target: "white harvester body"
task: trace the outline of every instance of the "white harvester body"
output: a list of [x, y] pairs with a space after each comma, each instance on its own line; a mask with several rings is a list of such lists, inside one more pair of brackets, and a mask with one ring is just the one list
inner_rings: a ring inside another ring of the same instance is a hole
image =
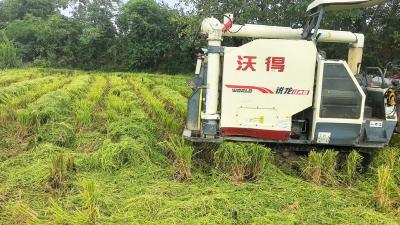
[[[225, 139], [244, 141], [335, 145], [346, 146], [377, 147], [388, 145], [397, 121], [396, 107], [393, 103], [393, 94], [388, 96], [389, 87], [362, 86], [355, 76], [360, 73], [364, 43], [364, 35], [345, 31], [321, 30], [319, 26], [324, 12], [328, 10], [365, 7], [383, 2], [360, 0], [346, 1], [318, 0], [309, 5], [308, 11], [314, 12], [304, 28], [295, 29], [286, 27], [255, 25], [238, 25], [233, 23], [233, 15], [226, 14], [223, 23], [215, 18], [206, 18], [202, 24], [202, 33], [208, 35], [208, 48], [198, 59], [195, 77], [192, 84], [195, 93], [189, 98], [187, 126], [183, 136], [193, 141], [206, 142], [219, 142]], [[318, 42], [343, 43], [349, 44], [349, 52], [347, 61], [339, 60], [328, 60], [317, 48]], [[248, 37], [256, 39], [240, 47], [222, 47], [223, 37]]]
[[313, 102], [313, 93], [317, 52], [315, 45], [311, 42], [302, 40], [258, 39], [240, 47], [234, 48], [225, 48], [223, 65], [221, 111], [221, 131], [223, 135], [235, 134], [239, 133], [245, 135], [250, 132], [254, 132], [255, 137], [267, 139], [282, 136], [290, 137], [292, 116], [312, 106]]

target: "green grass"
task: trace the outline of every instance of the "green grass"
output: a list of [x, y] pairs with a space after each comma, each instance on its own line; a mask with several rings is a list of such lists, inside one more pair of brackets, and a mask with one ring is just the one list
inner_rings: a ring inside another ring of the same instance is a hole
[[152, 88], [155, 95], [161, 99], [164, 103], [166, 107], [170, 111], [175, 113], [178, 117], [182, 117], [183, 119], [186, 114], [187, 108], [187, 99], [185, 98], [178, 92], [165, 86], [156, 86]]
[[241, 183], [247, 180], [252, 181], [256, 181], [265, 171], [269, 162], [270, 162], [272, 157], [271, 150], [260, 145], [255, 144], [241, 143], [229, 143], [229, 142], [221, 145], [215, 153], [214, 157], [215, 163], [217, 168], [224, 172], [229, 176], [230, 180], [236, 183]]
[[338, 164], [337, 166], [338, 154], [339, 152], [332, 150], [328, 150], [323, 153], [323, 157], [322, 178], [325, 184], [332, 185], [337, 185], [338, 181], [337, 180], [338, 173], [337, 175], [337, 170]]
[[381, 166], [378, 168], [377, 177], [377, 182], [375, 196], [376, 202], [376, 206], [380, 209], [385, 209], [385, 210], [389, 208], [391, 203], [390, 196], [390, 190], [392, 183], [392, 177], [391, 170], [389, 167], [385, 166]]
[[132, 81], [133, 88], [138, 91], [142, 98], [143, 103], [146, 105], [147, 112], [154, 118], [156, 118], [161, 121], [160, 125], [163, 126], [173, 132], [179, 133], [183, 128], [184, 121], [176, 119], [172, 113], [167, 111], [164, 107], [165, 107], [165, 103], [151, 93], [151, 91], [146, 87], [144, 81], [143, 83], [141, 78], [137, 78]]
[[63, 187], [64, 186], [65, 174], [67, 170], [66, 171], [66, 166], [64, 156], [63, 154], [59, 154], [52, 159], [51, 163], [49, 181], [50, 185], [53, 189], [58, 189]]
[[312, 182], [317, 185], [321, 185], [321, 184], [329, 186], [335, 186], [339, 184], [338, 161], [338, 156], [339, 152], [332, 150], [326, 150], [325, 152], [319, 152], [311, 151], [308, 156], [306, 160], [302, 164], [302, 172], [304, 177]]
[[362, 164], [363, 156], [362, 156], [358, 153], [359, 152], [353, 151], [347, 155], [345, 163], [342, 169], [341, 176], [344, 182], [350, 187], [354, 184], [359, 177], [360, 176], [360, 172], [362, 168]]
[[[361, 156], [354, 152], [346, 156], [343, 165], [335, 151], [311, 152], [305, 161], [302, 178], [295, 172], [285, 173], [274, 163], [272, 149], [258, 144], [242, 143], [225, 143], [220, 146], [194, 146], [180, 139], [185, 115], [184, 103], [191, 89], [185, 86], [188, 77], [121, 73], [102, 73], [49, 69], [26, 69], [1, 72], [0, 81], [0, 90], [22, 89], [7, 97], [7, 106], [13, 106], [6, 117], [0, 131], [0, 224], [398, 224], [399, 180], [399, 151], [395, 148], [388, 148], [378, 152], [366, 172], [361, 173]], [[30, 84], [47, 79], [52, 80], [49, 84], [39, 88]], [[205, 159], [206, 151], [210, 152], [210, 157]], [[12, 116], [15, 110], [18, 116]]]
[[319, 185], [321, 184], [322, 176], [323, 165], [324, 163], [323, 153], [319, 153], [314, 151], [311, 151], [308, 156], [307, 160], [303, 163], [302, 168], [302, 172], [306, 179], [307, 179], [313, 182], [314, 184]]
[[37, 86], [41, 86], [47, 83], [51, 82], [56, 78], [54, 77], [42, 77], [44, 78], [33, 79], [20, 82], [12, 84], [6, 87], [0, 88], [0, 104], [6, 104], [10, 101], [9, 100], [17, 97], [22, 95], [27, 92], [31, 89]]
[[171, 90], [179, 92], [180, 94], [181, 95], [187, 98], [188, 97], [192, 94], [192, 91], [187, 84], [191, 79], [191, 77], [189, 76], [170, 76], [166, 75], [162, 76], [156, 75], [148, 75], [149, 78], [154, 81], [155, 84], [161, 85], [166, 87], [170, 89]]
[[51, 121], [56, 121], [63, 118], [67, 114], [70, 112], [71, 106], [74, 100], [84, 96], [87, 89], [90, 83], [91, 78], [88, 76], [81, 76], [76, 78], [69, 84], [65, 88], [54, 91], [47, 94], [38, 99], [38, 100], [30, 105], [25, 109], [21, 110], [17, 113], [18, 115], [19, 122], [27, 126], [40, 126], [45, 124]]
[[96, 106], [99, 105], [102, 98], [105, 92], [107, 84], [107, 79], [103, 77], [98, 77], [91, 87], [90, 90], [85, 99], [83, 99], [77, 102], [75, 108], [76, 108], [75, 112], [76, 122], [78, 126], [85, 127], [89, 127], [93, 122], [94, 116], [96, 113]]
[[[16, 94], [15, 92], [11, 94], [9, 93], [4, 95], [2, 103], [0, 105], [0, 125], [4, 125], [5, 123], [16, 119], [17, 110], [24, 107], [29, 103], [34, 101], [43, 95], [62, 87], [65, 84], [72, 80], [69, 78], [62, 77], [52, 80], [44, 86], [40, 85], [36, 85], [33, 87], [28, 88], [24, 88], [23, 91], [18, 91]], [[12, 86], [9, 86], [8, 89], [10, 90]], [[43, 78], [46, 79], [48, 78]]]
[[5, 70], [1, 71], [2, 76], [0, 76], [0, 87], [5, 87], [11, 84], [22, 81], [30, 79], [33, 79], [45, 75], [43, 74], [38, 73], [38, 69], [23, 70], [17, 69], [11, 69], [9, 70]]
[[175, 136], [171, 136], [166, 142], [162, 143], [165, 147], [169, 154], [170, 153], [171, 153], [173, 160], [173, 167], [175, 171], [174, 178], [178, 180], [184, 181], [189, 180], [192, 178], [192, 163], [193, 147], [185, 143], [185, 140], [181, 137]]

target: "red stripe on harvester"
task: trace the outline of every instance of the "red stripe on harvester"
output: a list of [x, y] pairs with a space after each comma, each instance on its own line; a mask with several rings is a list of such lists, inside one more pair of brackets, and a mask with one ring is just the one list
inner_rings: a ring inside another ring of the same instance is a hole
[[251, 89], [260, 91], [261, 93], [268, 94], [273, 94], [273, 92], [272, 91], [268, 89], [263, 87], [249, 86], [233, 85], [226, 85], [226, 87], [233, 89]]
[[274, 94], [272, 91], [266, 88], [261, 88], [263, 89], [270, 94]]
[[245, 137], [249, 137], [261, 139], [274, 140], [288, 140], [290, 137], [290, 132], [288, 131], [283, 131], [263, 130], [258, 129], [242, 128], [221, 128], [222, 136], [228, 136]]

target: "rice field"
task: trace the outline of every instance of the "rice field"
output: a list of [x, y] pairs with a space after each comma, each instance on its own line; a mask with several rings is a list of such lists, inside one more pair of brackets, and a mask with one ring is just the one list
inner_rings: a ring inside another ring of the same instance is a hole
[[290, 162], [266, 146], [254, 144], [226, 143], [220, 146], [212, 145], [193, 145], [181, 139], [181, 133], [185, 124], [186, 101], [192, 90], [185, 85], [191, 76], [175, 76], [148, 74], [87, 72], [66, 70], [32, 68], [0, 71], [0, 224], [400, 224], [400, 150], [396, 147], [383, 149], [372, 155], [368, 165], [362, 165], [364, 156], [354, 151], [348, 154], [340, 154], [333, 150], [309, 152], [309, 156], [294, 157]]

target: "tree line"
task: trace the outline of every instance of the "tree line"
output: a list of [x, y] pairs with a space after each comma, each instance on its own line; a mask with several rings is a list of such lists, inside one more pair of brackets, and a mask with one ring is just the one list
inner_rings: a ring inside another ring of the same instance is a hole
[[[5, 68], [27, 65], [49, 67], [73, 68], [86, 70], [139, 71], [174, 73], [187, 73], [193, 70], [196, 52], [207, 44], [204, 38], [199, 37], [199, 27], [203, 18], [213, 16], [222, 20], [224, 12], [234, 13], [238, 23], [250, 23], [285, 26], [304, 23], [307, 19], [306, 7], [312, 0], [182, 0], [174, 7], [152, 0], [131, 0], [127, 1], [115, 0], [1, 0], [0, 5], [0, 67]], [[364, 65], [375, 66], [383, 66], [386, 62], [400, 60], [400, 0], [390, 0], [385, 4], [367, 9], [336, 12], [329, 12], [322, 25], [324, 29], [347, 30], [367, 34]], [[346, 58], [346, 46], [329, 44], [324, 44], [320, 47], [327, 52], [329, 58]], [[230, 46], [239, 46], [252, 39], [225, 38], [224, 44]]]

